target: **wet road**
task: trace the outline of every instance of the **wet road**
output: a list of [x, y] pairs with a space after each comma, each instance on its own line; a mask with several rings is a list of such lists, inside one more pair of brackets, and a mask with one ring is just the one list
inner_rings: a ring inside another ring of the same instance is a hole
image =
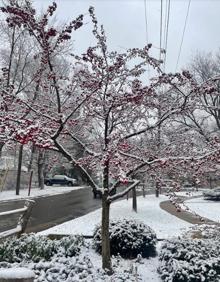
[[[93, 199], [93, 194], [90, 188], [86, 188], [68, 192], [70, 193], [61, 194], [47, 197], [43, 197], [35, 198], [35, 204], [33, 208], [31, 217], [26, 232], [35, 232], [43, 230], [64, 222], [78, 217], [86, 214], [89, 212], [93, 211], [101, 206], [101, 199]], [[5, 216], [0, 222], [0, 232], [11, 228], [16, 226], [17, 220], [17, 216], [13, 215], [9, 216]], [[5, 203], [0, 203], [0, 212], [6, 211], [23, 207], [24, 205], [24, 200], [16, 200]]]

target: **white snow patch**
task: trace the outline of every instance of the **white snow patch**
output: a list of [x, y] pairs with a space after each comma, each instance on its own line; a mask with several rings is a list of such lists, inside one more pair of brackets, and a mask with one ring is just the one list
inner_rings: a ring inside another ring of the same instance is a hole
[[[122, 269], [129, 270], [133, 269], [133, 271], [137, 270], [137, 273], [141, 275], [141, 280], [139, 281], [146, 282], [160, 282], [162, 281], [157, 271], [157, 269], [159, 265], [159, 261], [158, 256], [154, 257], [151, 257], [146, 259], [142, 258], [140, 263], [135, 261], [137, 260], [133, 259], [134, 260], [128, 259], [124, 259], [120, 257], [120, 260], [116, 260], [118, 259], [114, 257], [112, 259], [112, 264], [115, 270], [117, 269], [124, 270]], [[93, 265], [95, 269], [100, 269], [102, 264], [102, 259], [100, 254], [96, 253], [94, 249], [89, 248], [85, 254], [85, 255], [89, 256], [90, 260], [91, 260]], [[157, 247], [157, 252], [159, 252], [161, 247], [161, 242], [158, 242]], [[113, 280], [109, 276], [109, 280], [105, 280], [105, 282], [112, 282]], [[117, 280], [113, 281], [115, 282], [120, 282]], [[97, 280], [99, 281], [101, 282], [101, 280]]]
[[44, 197], [61, 194], [68, 193], [74, 190], [76, 190], [85, 188], [87, 187], [79, 186], [68, 187], [62, 186], [52, 186], [54, 187], [49, 186], [45, 186], [45, 189], [41, 190], [39, 188], [35, 188], [31, 189], [31, 192], [29, 197], [28, 194], [28, 189], [21, 189], [20, 191], [20, 195], [15, 195], [15, 191], [10, 191], [12, 190], [0, 192], [0, 202], [2, 202], [10, 200], [31, 199], [33, 199], [39, 197]]
[[178, 196], [189, 197], [201, 196], [202, 195], [202, 191], [182, 191], [178, 192], [176, 192], [174, 193]]
[[4, 269], [0, 269], [0, 279], [22, 279], [34, 278], [35, 276], [34, 272], [26, 268], [22, 268], [22, 267], [20, 268], [14, 268]]
[[191, 210], [195, 212], [201, 216], [217, 222], [220, 222], [220, 202], [218, 201], [216, 201], [206, 200], [201, 197], [199, 198], [190, 199], [186, 201], [185, 202], [186, 206], [188, 206]]
[[[137, 204], [138, 209], [137, 213], [132, 210], [132, 199], [119, 201], [112, 204], [110, 211], [110, 218], [128, 218], [140, 220], [152, 228], [156, 233], [158, 238], [166, 238], [179, 235], [188, 227], [192, 225], [168, 213], [160, 208], [159, 203], [168, 199], [166, 196], [162, 195], [158, 198], [153, 195], [148, 195], [144, 198], [139, 196]], [[95, 226], [101, 222], [101, 208], [95, 211], [81, 217], [75, 219], [56, 226], [38, 233], [43, 235], [52, 234], [75, 234], [92, 235], [94, 230]]]

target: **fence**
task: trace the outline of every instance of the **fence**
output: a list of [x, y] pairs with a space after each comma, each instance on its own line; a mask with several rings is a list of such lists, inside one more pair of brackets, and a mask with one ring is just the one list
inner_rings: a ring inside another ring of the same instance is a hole
[[1, 232], [0, 235], [0, 239], [2, 239], [13, 235], [17, 235], [18, 237], [23, 233], [24, 233], [27, 226], [28, 221], [30, 217], [33, 206], [35, 202], [32, 200], [26, 200], [23, 208], [13, 210], [0, 213], [0, 221], [2, 217], [3, 217], [14, 214], [21, 214], [21, 216], [19, 218], [18, 223], [16, 227], [6, 231]]

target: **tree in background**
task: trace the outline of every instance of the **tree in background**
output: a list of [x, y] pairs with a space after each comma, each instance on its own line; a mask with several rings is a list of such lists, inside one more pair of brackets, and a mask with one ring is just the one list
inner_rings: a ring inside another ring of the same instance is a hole
[[[219, 138], [220, 122], [220, 86], [219, 82], [220, 74], [220, 62], [219, 51], [215, 56], [210, 53], [199, 53], [194, 57], [192, 61], [189, 65], [189, 69], [193, 77], [195, 84], [199, 84], [200, 88], [197, 92], [196, 97], [193, 104], [192, 104], [181, 118], [175, 121], [183, 128], [187, 127], [188, 133], [194, 136], [194, 140], [197, 145], [204, 148], [210, 144], [218, 143]], [[206, 174], [213, 173], [215, 170], [216, 175], [219, 175], [219, 161], [213, 158], [211, 162], [207, 162], [206, 165], [205, 173], [203, 178], [209, 176]]]
[[[42, 61], [40, 60], [41, 54], [41, 47], [35, 42], [34, 37], [31, 37], [27, 28], [22, 29], [17, 25], [2, 21], [0, 27], [1, 37], [4, 43], [1, 47], [0, 56], [1, 65], [3, 66], [1, 79], [2, 99], [0, 130], [0, 153], [5, 144], [10, 140], [11, 146], [17, 142], [18, 142], [25, 146], [23, 152], [26, 150], [31, 150], [30, 163], [31, 163], [34, 156], [35, 145], [34, 144], [30, 146], [31, 138], [24, 138], [25, 133], [23, 133], [24, 129], [28, 129], [31, 124], [32, 117], [27, 102], [30, 106], [34, 102], [38, 103], [42, 97], [39, 97], [39, 86], [41, 82], [41, 77]], [[53, 60], [56, 61], [57, 72], [61, 75], [68, 72], [68, 65], [67, 61], [63, 59], [64, 53], [70, 48], [70, 44], [62, 44], [62, 49], [56, 48], [56, 53], [53, 54]], [[42, 189], [44, 185], [43, 171], [44, 167], [44, 159], [42, 156], [42, 150], [41, 148], [38, 159], [38, 173], [39, 185]], [[16, 1], [22, 8], [26, 5], [25, 1]], [[5, 1], [3, 9], [12, 3], [9, 1]], [[18, 180], [20, 179], [21, 170], [18, 174]], [[30, 134], [36, 129], [32, 128], [29, 133]], [[21, 164], [21, 158], [17, 162]], [[22, 158], [22, 154], [18, 155]], [[18, 182], [18, 187], [20, 183]]]

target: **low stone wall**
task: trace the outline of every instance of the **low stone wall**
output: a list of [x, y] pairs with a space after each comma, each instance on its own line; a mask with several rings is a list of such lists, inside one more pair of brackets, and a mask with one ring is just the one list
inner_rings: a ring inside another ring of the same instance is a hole
[[24, 268], [10, 268], [8, 269], [0, 269], [0, 282], [33, 282], [34, 280], [35, 275], [34, 272], [28, 269]]

